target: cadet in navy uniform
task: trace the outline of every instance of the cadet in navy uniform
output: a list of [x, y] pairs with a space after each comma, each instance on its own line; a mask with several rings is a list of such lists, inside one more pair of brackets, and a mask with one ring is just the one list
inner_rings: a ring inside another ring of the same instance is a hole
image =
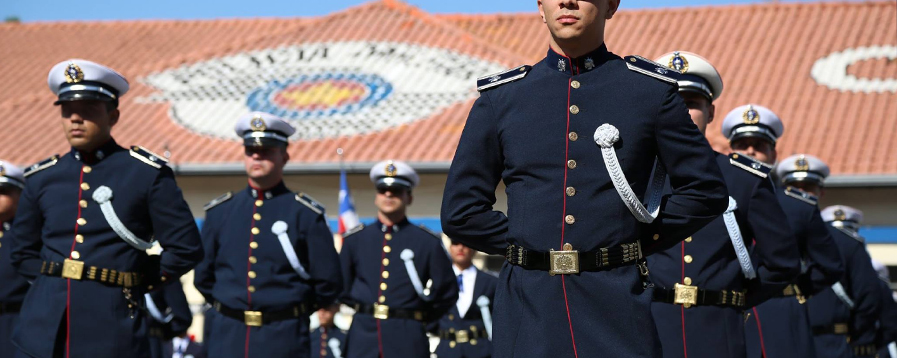
[[340, 304], [332, 304], [332, 305], [319, 309], [317, 313], [320, 325], [311, 334], [311, 358], [318, 358], [331, 357], [340, 358], [345, 357], [344, 353], [347, 331], [341, 329], [334, 324], [334, 316], [339, 310]]
[[420, 182], [417, 173], [405, 163], [391, 160], [378, 163], [370, 170], [370, 177], [378, 189], [375, 201], [378, 211], [377, 222], [366, 226], [362, 225], [346, 233], [340, 256], [345, 287], [341, 301], [356, 310], [348, 335], [345, 356], [355, 358], [379, 357], [384, 358], [428, 357], [429, 345], [425, 332], [426, 323], [440, 319], [454, 304], [458, 296], [458, 289], [447, 254], [439, 235], [409, 222], [406, 215], [407, 207], [412, 204], [412, 189]]
[[497, 280], [492, 274], [481, 271], [472, 264], [476, 251], [458, 242], [453, 241], [449, 249], [459, 288], [459, 296], [458, 300], [448, 313], [438, 321], [436, 335], [441, 339], [435, 351], [437, 358], [490, 358], [492, 351], [491, 338], [492, 321], [491, 314]]
[[287, 151], [288, 139], [296, 130], [283, 119], [267, 113], [253, 112], [240, 118], [235, 128], [237, 135], [243, 138], [245, 166], [250, 184], [243, 191], [226, 193], [205, 206], [207, 216], [202, 229], [203, 245], [207, 254], [196, 270], [194, 284], [216, 311], [210, 316], [212, 329], [205, 343], [209, 357], [308, 357], [310, 351], [309, 330], [309, 317], [318, 307], [330, 304], [338, 297], [342, 284], [338, 257], [323, 207], [306, 194], [293, 192], [283, 184], [283, 168], [290, 158]]
[[13, 237], [7, 234], [11, 227], [25, 181], [22, 169], [5, 161], [0, 160], [0, 352], [12, 356], [16, 350], [11, 341], [13, 331], [18, 321], [19, 312], [29, 286], [28, 282], [18, 274], [10, 261], [10, 241]]
[[[825, 208], [822, 212], [823, 220], [829, 223], [829, 230], [834, 238], [845, 265], [845, 274], [831, 287], [809, 298], [808, 307], [817, 356], [821, 358], [855, 357], [853, 346], [869, 348], [875, 344], [875, 325], [879, 316], [878, 281], [863, 239], [858, 232], [859, 224], [862, 219], [862, 212], [850, 207], [838, 205]], [[801, 168], [812, 170], [825, 164], [812, 157], [805, 157], [809, 168]], [[783, 174], [787, 175], [794, 170], [793, 160], [784, 160], [782, 166]], [[802, 183], [804, 188], [815, 194], [821, 194], [821, 189]], [[871, 356], [874, 352], [859, 356]], [[789, 159], [802, 158], [798, 156]]]
[[[769, 176], [771, 168], [745, 156], [716, 154], [717, 162], [726, 182], [730, 196], [729, 207], [724, 214], [676, 246], [649, 257], [650, 280], [655, 284], [652, 312], [660, 336], [665, 357], [745, 357], [745, 352], [743, 310], [762, 301], [789, 284], [800, 273], [798, 248], [788, 223], [780, 218], [786, 216], [777, 201], [775, 188]], [[719, 73], [705, 58], [692, 53], [681, 51], [666, 54], [655, 60], [681, 72], [679, 78], [679, 92], [689, 109], [692, 119], [703, 133], [714, 118], [715, 108], [712, 102], [720, 96], [723, 86]], [[752, 248], [755, 254], [753, 261], [748, 250]]]
[[[725, 183], [712, 151], [703, 135], [690, 119], [673, 77], [677, 71], [636, 56], [621, 58], [609, 52], [604, 42], [604, 25], [616, 12], [619, 0], [594, 1], [546, 0], [538, 2], [540, 11], [551, 35], [548, 55], [534, 66], [523, 66], [478, 80], [480, 94], [468, 117], [447, 180], [441, 214], [442, 226], [449, 237], [477, 250], [492, 254], [504, 254], [510, 263], [501, 270], [495, 297], [494, 357], [600, 356], [655, 357], [662, 353], [650, 310], [652, 290], [648, 288], [645, 255], [672, 247], [724, 212], [728, 203]], [[508, 215], [494, 210], [496, 186], [503, 180], [508, 200]], [[652, 168], [669, 173], [672, 194], [661, 198], [663, 178], [658, 174], [650, 188]]]
[[[805, 304], [806, 298], [833, 284], [843, 273], [843, 267], [837, 249], [820, 216], [815, 197], [789, 185], [777, 186], [777, 198], [786, 215], [783, 219], [787, 220], [797, 241], [800, 254], [801, 275], [773, 297], [754, 308], [749, 313], [745, 330], [748, 357], [814, 357], [813, 344]], [[726, 115], [722, 127], [722, 133], [729, 139], [731, 148], [739, 156], [747, 156], [754, 160], [770, 165], [774, 164], [777, 158], [776, 143], [785, 128], [780, 118], [767, 107], [749, 104], [735, 108]]]
[[[57, 96], [65, 135], [72, 148], [68, 153], [51, 157], [26, 169], [27, 182], [13, 228], [12, 259], [19, 272], [33, 282], [24, 303], [13, 342], [26, 354], [35, 357], [146, 357], [149, 353], [146, 336], [146, 315], [142, 310], [144, 293], [159, 281], [175, 280], [195, 266], [203, 256], [197, 227], [166, 160], [140, 147], [121, 148], [112, 137], [111, 130], [120, 121], [119, 98], [129, 90], [126, 79], [111, 69], [86, 60], [73, 59], [59, 63], [51, 69], [48, 78], [49, 87]], [[146, 252], [154, 237], [164, 250], [160, 256], [149, 257]]]
[[169, 284], [165, 284], [161, 289], [145, 294], [146, 307], [150, 317], [148, 321], [149, 327], [150, 350], [152, 358], [160, 358], [164, 356], [164, 346], [170, 342], [174, 337], [185, 336], [194, 319], [182, 286], [179, 280]]
[[878, 352], [876, 358], [897, 358], [897, 294], [890, 288], [890, 275], [887, 267], [879, 261], [873, 259], [872, 264], [878, 275], [879, 292], [880, 296], [880, 309], [877, 339]]

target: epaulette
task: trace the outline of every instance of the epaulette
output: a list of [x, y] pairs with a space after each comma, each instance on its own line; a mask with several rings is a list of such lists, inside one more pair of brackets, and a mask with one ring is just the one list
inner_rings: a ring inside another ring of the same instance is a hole
[[59, 159], [59, 155], [55, 154], [54, 155], [25, 169], [23, 174], [26, 178], [36, 173], [52, 166], [56, 164]]
[[345, 238], [353, 234], [357, 233], [361, 231], [365, 228], [365, 225], [364, 224], [360, 224], [345, 232], [342, 236]]
[[155, 168], [160, 169], [163, 165], [167, 165], [168, 160], [163, 157], [156, 154], [143, 147], [139, 146], [132, 146], [130, 151], [130, 155], [135, 158]]
[[419, 225], [420, 228], [426, 232], [430, 234], [439, 239], [443, 238], [442, 237], [441, 235], [433, 231], [427, 227], [423, 225]]
[[844, 233], [848, 236], [862, 243], [865, 243], [865, 239], [855, 231], [839, 227], [834, 227]]
[[232, 192], [228, 192], [212, 200], [203, 206], [204, 211], [208, 211], [216, 206], [229, 200], [233, 197], [233, 193]]
[[736, 153], [729, 154], [731, 164], [749, 172], [762, 178], [767, 178], [772, 169], [772, 167], [749, 156]]
[[295, 200], [303, 204], [319, 215], [324, 213], [325, 207], [319, 203], [311, 197], [299, 191], [296, 195]]
[[526, 76], [532, 67], [528, 65], [523, 65], [518, 67], [498, 73], [478, 78], [477, 81], [477, 91], [482, 92], [485, 90], [499, 86], [503, 84], [518, 80]]
[[631, 70], [664, 81], [672, 83], [677, 83], [676, 77], [682, 73], [673, 69], [672, 69], [661, 64], [636, 55], [633, 55], [624, 57], [627, 67]]
[[785, 190], [786, 195], [802, 201], [809, 204], [814, 206], [818, 204], [818, 199], [815, 195], [808, 193], [804, 191], [791, 186], [788, 186]]

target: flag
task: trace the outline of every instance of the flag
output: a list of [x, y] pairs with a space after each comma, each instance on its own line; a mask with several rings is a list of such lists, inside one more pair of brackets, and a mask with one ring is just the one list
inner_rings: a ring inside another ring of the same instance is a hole
[[346, 174], [344, 169], [341, 169], [340, 178], [339, 203], [338, 232], [341, 235], [359, 225], [360, 224], [348, 186]]

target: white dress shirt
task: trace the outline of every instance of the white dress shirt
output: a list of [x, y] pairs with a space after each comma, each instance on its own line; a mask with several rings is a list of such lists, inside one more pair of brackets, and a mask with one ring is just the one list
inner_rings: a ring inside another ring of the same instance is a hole
[[462, 279], [463, 290], [459, 292], [459, 297], [456, 303], [457, 309], [462, 319], [465, 316], [471, 305], [473, 303], [474, 297], [473, 298], [477, 270], [475, 266], [471, 266], [462, 271], [458, 267], [453, 265], [453, 269], [457, 279], [457, 275], [463, 274]]

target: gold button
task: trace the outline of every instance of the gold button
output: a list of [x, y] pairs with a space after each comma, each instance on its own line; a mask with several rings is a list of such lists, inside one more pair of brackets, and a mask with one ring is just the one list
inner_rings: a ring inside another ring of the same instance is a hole
[[391, 233], [386, 233], [384, 236], [385, 240], [387, 240], [387, 241], [391, 240], [393, 236], [392, 235]]
[[567, 165], [569, 169], [575, 169], [577, 165], [576, 161], [574, 160], [568, 160]]
[[579, 107], [576, 105], [572, 105], [569, 107], [570, 113], [571, 113], [575, 115], [579, 113], [580, 111]]
[[738, 154], [734, 154], [732, 155], [733, 159], [735, 159], [739, 158], [739, 155]]
[[389, 260], [388, 258], [384, 258], [382, 261], [383, 266], [388, 266], [389, 264]]
[[578, 139], [578, 133], [574, 132], [570, 132], [568, 135], [568, 138], [572, 141], [577, 141]]
[[80, 234], [79, 234], [75, 236], [75, 239], [77, 243], [83, 243], [84, 241], [84, 236]]
[[381, 275], [384, 279], [388, 279], [389, 275], [389, 272], [387, 271], [383, 271]]
[[250, 285], [249, 287], [248, 285], [248, 291], [251, 292], [251, 293], [256, 291], [256, 288], [254, 286]]
[[652, 238], [654, 239], [652, 240], [659, 240], [660, 236], [659, 234], [654, 234]]
[[384, 303], [386, 301], [386, 297], [384, 296], [380, 296], [378, 299], [379, 303]]
[[80, 186], [82, 190], [86, 190], [85, 191], [90, 189], [90, 185], [86, 182], [82, 182]]
[[571, 224], [571, 225], [575, 223], [575, 217], [572, 215], [568, 215], [565, 217], [565, 221], [567, 224]]
[[260, 207], [263, 205], [263, 201], [261, 200], [256, 200], [255, 202], [255, 206]]
[[571, 197], [575, 195], [576, 193], [576, 191], [574, 187], [567, 187], [565, 191], [567, 196], [571, 196]]
[[257, 242], [253, 241], [254, 242], [250, 242], [249, 247], [253, 249], [257, 249], [259, 245], [258, 244]]
[[0, 231], [0, 238], [2, 238], [4, 234], [2, 233], [4, 232]]
[[77, 224], [81, 226], [87, 225], [86, 224], [87, 222], [85, 218], [78, 218], [77, 220]]
[[258, 213], [256, 213], [253, 215], [253, 219], [257, 221], [260, 220], [261, 220], [261, 215]]
[[80, 200], [79, 202], [79, 206], [82, 208], [87, 208], [88, 204], [89, 203], [85, 200]]
[[456, 342], [454, 341], [450, 341], [449, 345], [451, 349], [452, 348], [455, 348], [456, 344]]
[[571, 83], [571, 87], [575, 89], [576, 89], [580, 88], [580, 84], [581, 85], [579, 81], [573, 80]]
[[693, 238], [690, 236], [691, 237], [687, 237], [684, 241], [688, 243], [692, 242]]
[[471, 339], [469, 342], [469, 344], [474, 345], [478, 344], [477, 343], [477, 340], [475, 339]]
[[2, 243], [0, 243], [0, 247], [2, 247]]
[[167, 281], [167, 277], [166, 276], [162, 276], [160, 279], [160, 281], [165, 282]]
[[248, 273], [248, 277], [252, 279], [256, 278], [257, 276], [255, 272], [253, 271], [249, 271]]
[[450, 315], [449, 313], [448, 318], [450, 321], [455, 319], [454, 318], [454, 317], [451, 313]]
[[71, 254], [71, 258], [74, 259], [80, 259], [80, 253], [77, 251], [72, 251]]
[[688, 277], [685, 277], [683, 281], [684, 284], [687, 285], [691, 285], [692, 283], [692, 279]]
[[389, 253], [391, 252], [391, 247], [387, 245], [388, 246], [384, 246], [383, 249], [384, 252]]
[[91, 173], [92, 169], [92, 168], [88, 166], [84, 166], [82, 169], [84, 173]]
[[684, 258], [685, 263], [691, 263], [693, 261], [693, 257], [690, 255], [685, 255]]
[[251, 230], [251, 232], [253, 235], [257, 235], [261, 232], [260, 231], [257, 227], [253, 227]]
[[383, 290], [387, 290], [387, 284], [385, 283], [381, 283], [380, 285], [380, 289]]
[[249, 257], [249, 261], [252, 265], [253, 264], [257, 263], [257, 258], [255, 256], [251, 256]]

